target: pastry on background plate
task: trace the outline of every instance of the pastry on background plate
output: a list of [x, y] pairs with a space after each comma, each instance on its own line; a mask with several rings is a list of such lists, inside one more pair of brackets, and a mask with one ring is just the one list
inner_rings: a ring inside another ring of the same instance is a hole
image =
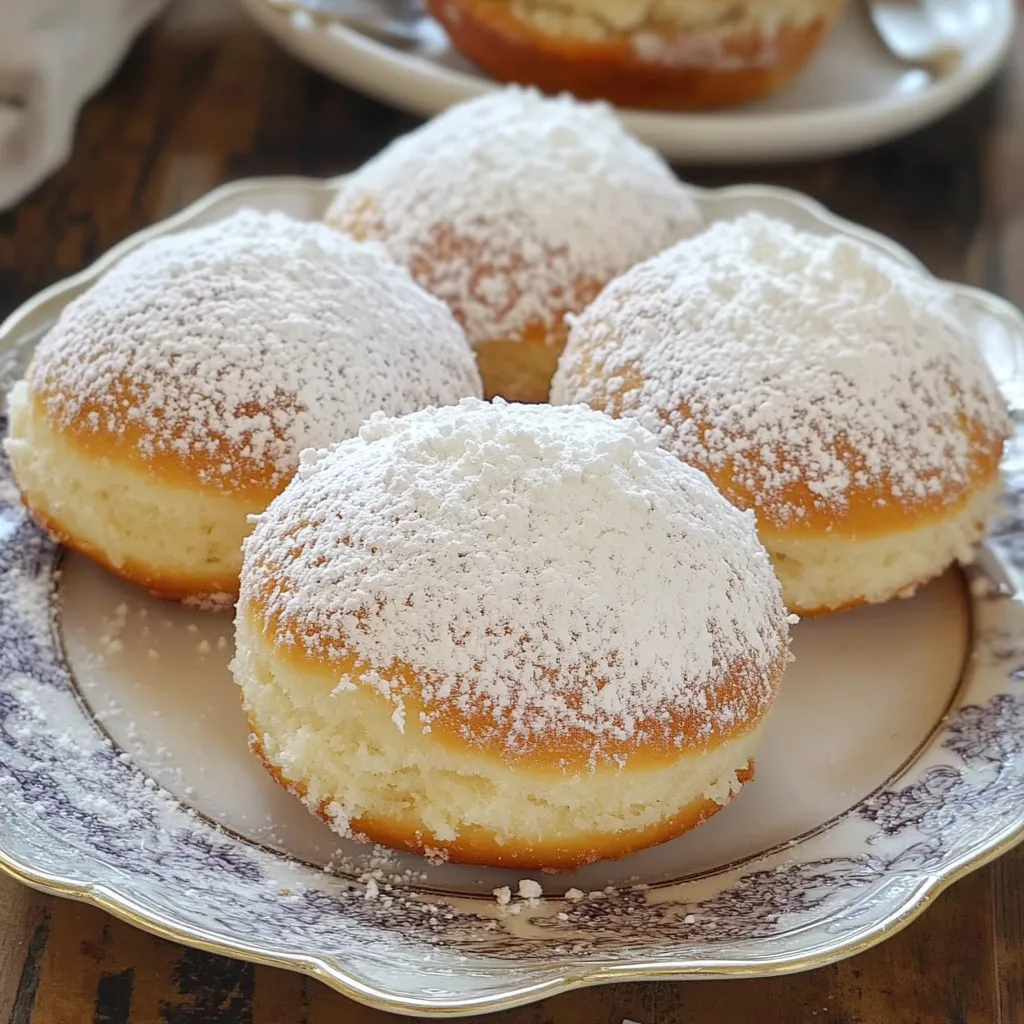
[[657, 153], [628, 135], [606, 105], [577, 103], [566, 96], [547, 100], [534, 90], [508, 88], [454, 107], [391, 145], [343, 180], [325, 222], [360, 239], [379, 239], [422, 285], [449, 304], [476, 350], [486, 393], [520, 401], [546, 401], [552, 374], [565, 339], [564, 314], [581, 310], [613, 276], [700, 228], [700, 216], [688, 192]]
[[673, 110], [696, 110], [736, 105], [770, 94], [787, 85], [817, 50], [841, 12], [844, 0], [747, 0], [739, 3], [725, 0], [507, 0], [428, 0], [428, 8], [445, 28], [455, 48], [499, 81], [533, 85], [548, 93], [569, 92], [582, 99], [602, 99], [622, 107]]
[[752, 774], [754, 753], [788, 658], [788, 620], [768, 557], [757, 539], [753, 515], [730, 507], [704, 474], [682, 464], [641, 427], [586, 409], [465, 401], [457, 406], [367, 422], [357, 438], [306, 456], [295, 478], [261, 517], [246, 542], [233, 668], [252, 729], [252, 746], [276, 778], [341, 834], [469, 863], [555, 870], [629, 853], [668, 840], [699, 824], [727, 803]]
[[480, 381], [465, 334], [445, 306], [417, 285], [378, 248], [363, 246], [319, 224], [244, 210], [215, 223], [149, 241], [128, 255], [64, 309], [9, 396], [10, 435], [5, 444], [22, 497], [35, 518], [62, 541], [160, 596], [213, 606], [233, 603], [249, 514], [262, 511], [294, 474], [300, 450], [352, 436], [367, 416], [380, 409], [398, 414], [480, 393]]
[[788, 607], [805, 616], [908, 594], [958, 560], [968, 560], [995, 513], [1002, 489], [998, 467], [1010, 424], [1003, 399], [977, 345], [955, 312], [940, 282], [850, 238], [810, 234], [758, 213], [713, 226], [629, 271], [611, 284], [575, 321], [551, 389], [553, 403], [585, 403], [616, 416], [634, 418], [656, 433], [665, 449], [706, 472], [732, 503], [756, 511], [761, 539], [772, 557]]

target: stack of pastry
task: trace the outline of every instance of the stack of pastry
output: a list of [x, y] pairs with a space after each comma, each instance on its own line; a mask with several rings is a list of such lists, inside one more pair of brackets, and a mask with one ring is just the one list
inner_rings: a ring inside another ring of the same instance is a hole
[[66, 308], [10, 395], [11, 427], [6, 447], [26, 504], [38, 521], [75, 549], [164, 597], [237, 608], [235, 671], [256, 752], [275, 778], [342, 834], [473, 863], [555, 869], [627, 854], [685, 833], [729, 802], [748, 779], [789, 655], [789, 608], [810, 615], [905, 594], [970, 553], [993, 515], [1007, 415], [991, 375], [938, 283], [849, 238], [817, 236], [755, 214], [703, 227], [694, 198], [654, 153], [628, 136], [607, 109], [515, 87], [455, 109], [390, 147], [341, 184], [322, 225], [251, 211], [142, 245]]

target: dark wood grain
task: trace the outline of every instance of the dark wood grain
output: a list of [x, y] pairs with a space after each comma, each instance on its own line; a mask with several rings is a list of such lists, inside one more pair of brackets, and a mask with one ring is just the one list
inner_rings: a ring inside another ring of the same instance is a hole
[[0, 1021], [23, 1024], [28, 1021], [37, 996], [41, 957], [49, 937], [51, 907], [38, 893], [0, 878]]
[[[416, 120], [344, 89], [296, 63], [252, 28], [227, 0], [181, 1], [139, 41], [112, 82], [84, 108], [71, 160], [15, 209], [0, 215], [0, 316], [45, 285], [84, 266], [124, 236], [175, 211], [223, 181], [253, 174], [335, 174], [355, 166]], [[1024, 1024], [1024, 848], [958, 883], [911, 926], [879, 947], [837, 965], [797, 976], [740, 982], [623, 985], [568, 994], [537, 1005], [477, 1020], [503, 1024], [689, 1024]], [[137, 931], [87, 906], [42, 896], [0, 878], [0, 1024], [335, 1024], [386, 1024], [400, 1019], [350, 1003], [313, 980], [191, 951]], [[1019, 32], [1010, 63], [997, 82], [958, 112], [914, 136], [849, 158], [741, 171], [681, 170], [705, 185], [760, 179], [808, 192], [844, 216], [881, 230], [906, 245], [942, 276], [983, 285], [1024, 304], [1024, 36]]]

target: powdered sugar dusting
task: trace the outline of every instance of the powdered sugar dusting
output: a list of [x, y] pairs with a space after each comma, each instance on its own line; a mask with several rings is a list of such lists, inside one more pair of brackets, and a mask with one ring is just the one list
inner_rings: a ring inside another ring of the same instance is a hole
[[[522, 751], [542, 745], [556, 735], [585, 733], [596, 758], [609, 742], [638, 743], [651, 736], [682, 744], [670, 714], [690, 713], [702, 738], [767, 710], [773, 698], [773, 671], [785, 653], [787, 626], [777, 582], [755, 532], [753, 516], [730, 507], [706, 477], [658, 448], [655, 437], [637, 425], [578, 407], [522, 406], [468, 399], [456, 406], [394, 419], [373, 416], [356, 438], [327, 450], [304, 453], [299, 473], [261, 517], [246, 545], [239, 614], [254, 614], [269, 638], [334, 663], [351, 652], [358, 659], [352, 682], [372, 687], [397, 702], [411, 694], [428, 711], [405, 729], [429, 727], [434, 713], [456, 708], [465, 718], [466, 739]], [[413, 683], [394, 672], [395, 659], [414, 667]], [[722, 686], [728, 666], [736, 685]]]
[[38, 350], [28, 373], [33, 389], [44, 394], [49, 417], [62, 427], [130, 438], [144, 457], [173, 454], [198, 470], [204, 482], [228, 493], [258, 483], [278, 487], [292, 475], [302, 447], [324, 444], [354, 434], [365, 416], [379, 409], [398, 414], [480, 393], [480, 381], [463, 333], [444, 305], [424, 292], [378, 248], [358, 244], [317, 223], [301, 222], [281, 214], [242, 210], [216, 223], [150, 241], [126, 257], [80, 297], [69, 304]]
[[605, 104], [583, 104], [568, 97], [544, 98], [535, 90], [512, 86], [457, 106], [392, 144], [344, 181], [326, 219], [340, 228], [380, 239], [425, 287], [448, 302], [474, 342], [517, 339], [532, 325], [551, 326], [565, 310], [578, 309], [613, 275], [699, 229], [700, 216], [692, 200], [658, 154], [628, 135]]
[[[782, 524], [799, 518], [806, 510], [786, 496], [786, 488], [804, 483], [818, 511], [842, 513], [853, 489], [878, 489], [900, 502], [935, 498], [951, 483], [962, 486], [970, 477], [980, 434], [991, 446], [1010, 430], [1004, 403], [980, 353], [956, 317], [946, 294], [933, 280], [850, 238], [814, 236], [757, 213], [715, 225], [621, 276], [576, 320], [552, 388], [553, 400], [586, 403], [636, 419], [656, 433], [663, 446], [713, 473], [728, 467], [736, 484], [752, 495], [760, 511]], [[962, 420], [976, 428], [973, 439], [955, 425]]]

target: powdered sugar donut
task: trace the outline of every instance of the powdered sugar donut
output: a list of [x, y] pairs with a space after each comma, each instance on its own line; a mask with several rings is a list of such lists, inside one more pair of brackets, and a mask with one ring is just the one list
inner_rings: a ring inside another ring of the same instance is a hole
[[708, 473], [732, 503], [757, 512], [761, 538], [772, 557], [788, 605], [803, 615], [889, 599], [940, 573], [956, 559], [968, 559], [992, 516], [1001, 488], [997, 469], [1009, 424], [1004, 403], [987, 366], [939, 283], [854, 240], [808, 234], [777, 221], [753, 214], [716, 225], [621, 276], [576, 320], [552, 388], [553, 402], [579, 402], [642, 422], [656, 432], [664, 447]]
[[294, 480], [263, 514], [246, 542], [233, 669], [252, 728], [252, 744], [274, 776], [340, 832], [415, 851], [437, 850], [455, 861], [537, 868], [563, 868], [636, 850], [674, 837], [717, 811], [752, 774], [754, 751], [788, 657], [787, 618], [767, 555], [757, 540], [753, 514], [732, 509], [703, 474], [680, 463], [639, 426], [585, 409], [466, 401], [457, 406], [367, 422], [356, 439], [306, 456]]
[[480, 380], [464, 333], [443, 304], [422, 290], [380, 250], [358, 244], [319, 224], [244, 210], [219, 222], [148, 242], [126, 257], [64, 310], [9, 397], [10, 436], [5, 445], [25, 501], [37, 519], [71, 546], [162, 596], [229, 605], [236, 589], [248, 514], [261, 511], [291, 478], [301, 449], [353, 436], [365, 417], [380, 408], [398, 414], [480, 393]]
[[582, 309], [612, 276], [699, 229], [699, 213], [686, 191], [657, 153], [628, 135], [605, 104], [580, 104], [565, 96], [548, 100], [532, 89], [508, 88], [454, 107], [421, 128], [396, 141], [342, 183], [325, 221], [359, 239], [379, 239], [422, 285], [448, 303], [476, 348], [486, 393], [523, 401], [546, 401], [552, 374], [565, 339], [564, 314]]

